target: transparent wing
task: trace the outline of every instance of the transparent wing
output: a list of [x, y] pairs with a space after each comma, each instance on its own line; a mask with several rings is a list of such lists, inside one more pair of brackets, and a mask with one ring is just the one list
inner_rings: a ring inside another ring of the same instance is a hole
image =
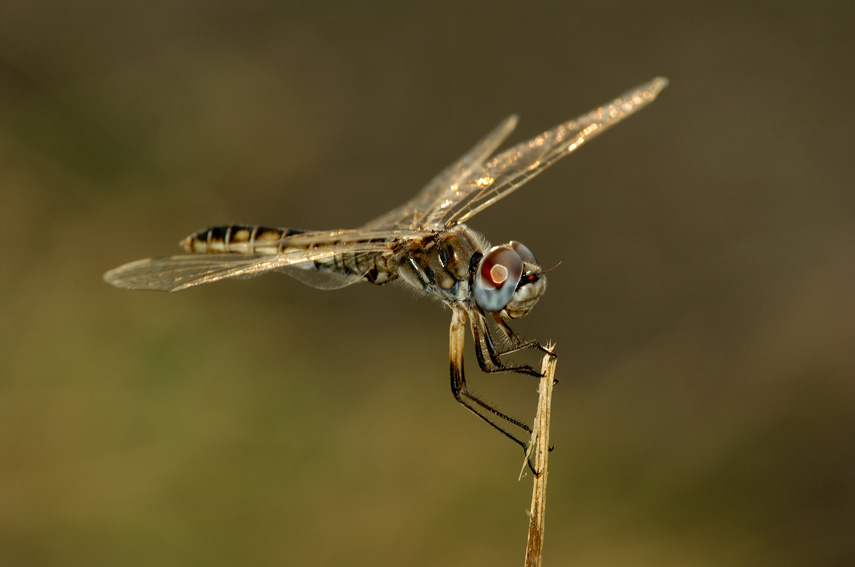
[[430, 213], [443, 205], [443, 200], [448, 198], [449, 188], [457, 185], [481, 168], [481, 164], [494, 152], [514, 129], [518, 120], [517, 116], [513, 115], [504, 120], [455, 163], [449, 166], [434, 178], [412, 199], [403, 205], [388, 212], [364, 225], [364, 229], [376, 230], [393, 228], [414, 230], [424, 227]]
[[649, 104], [668, 83], [667, 79], [660, 77], [626, 92], [614, 100], [579, 117], [554, 128], [499, 154], [456, 184], [450, 185], [437, 195], [422, 222], [425, 227], [437, 229], [464, 222], [518, 188], [561, 158], [573, 152], [584, 143]]
[[311, 269], [312, 264], [297, 264], [276, 268], [274, 271], [285, 274], [313, 288], [325, 290], [331, 290], [343, 288], [358, 282], [364, 277], [367, 271], [356, 273], [345, 273], [330, 271], [319, 271], [315, 269]]
[[[104, 274], [105, 281], [117, 287], [128, 289], [178, 291], [197, 285], [233, 278], [248, 278], [272, 271], [280, 271], [298, 279], [304, 283], [323, 289], [333, 289], [357, 282], [364, 274], [350, 273], [344, 270], [334, 271], [336, 264], [335, 259], [350, 255], [377, 255], [392, 250], [400, 240], [419, 237], [425, 234], [400, 231], [367, 232], [363, 231], [336, 231], [320, 233], [305, 233], [286, 240], [287, 245], [281, 253], [258, 254], [223, 253], [219, 254], [192, 254], [141, 260], [118, 267]], [[314, 261], [330, 260], [330, 271], [320, 272], [314, 269]]]

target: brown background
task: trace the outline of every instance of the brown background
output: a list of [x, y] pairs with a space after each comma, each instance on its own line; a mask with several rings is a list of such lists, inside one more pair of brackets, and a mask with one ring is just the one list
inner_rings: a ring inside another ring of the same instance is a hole
[[[493, 242], [520, 239], [552, 270], [548, 293], [518, 331], [559, 343], [545, 556], [546, 565], [851, 565], [855, 560], [855, 160], [853, 156], [853, 11], [851, 2], [579, 3], [381, 3], [302, 7], [273, 2], [51, 2], [6, 0], [0, 9], [0, 564], [18, 565], [518, 565], [522, 562], [530, 484], [516, 481], [522, 454], [455, 404], [447, 388], [447, 311], [398, 288], [358, 286], [332, 293], [313, 290], [281, 276], [225, 283], [175, 295], [120, 292], [102, 283], [103, 270], [137, 258], [175, 253], [178, 239], [209, 224], [240, 222], [309, 228], [353, 227], [405, 200], [506, 115], [517, 111], [523, 120], [513, 142], [569, 119], [658, 74], [672, 81], [657, 102], [471, 222]], [[477, 391], [519, 416], [532, 415], [535, 384], [522, 378], [478, 376], [469, 348], [470, 373]]]

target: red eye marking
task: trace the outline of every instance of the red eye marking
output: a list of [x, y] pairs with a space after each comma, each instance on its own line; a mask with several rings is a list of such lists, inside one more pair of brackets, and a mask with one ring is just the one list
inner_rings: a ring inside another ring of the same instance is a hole
[[474, 287], [474, 298], [477, 304], [483, 309], [490, 312], [497, 312], [505, 308], [511, 299], [523, 275], [524, 265], [523, 261], [515, 250], [504, 246], [497, 246], [488, 251], [481, 260], [473, 283]]

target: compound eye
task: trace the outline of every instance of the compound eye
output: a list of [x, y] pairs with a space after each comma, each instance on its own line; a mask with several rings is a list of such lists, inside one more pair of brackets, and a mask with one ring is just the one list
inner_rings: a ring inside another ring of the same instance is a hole
[[537, 262], [533, 254], [526, 246], [521, 243], [517, 241], [512, 241], [508, 244], [512, 249], [518, 253], [524, 264], [528, 264], [537, 265]]
[[474, 297], [476, 302], [480, 307], [489, 312], [496, 312], [504, 309], [511, 299], [523, 274], [523, 260], [518, 252], [510, 248], [504, 247], [493, 247], [482, 259], [475, 274], [474, 285]]

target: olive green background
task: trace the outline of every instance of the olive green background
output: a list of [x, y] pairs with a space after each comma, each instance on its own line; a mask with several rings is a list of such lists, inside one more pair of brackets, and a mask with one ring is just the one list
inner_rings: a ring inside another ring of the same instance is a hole
[[[353, 227], [406, 200], [505, 116], [516, 111], [522, 118], [514, 143], [581, 113], [658, 74], [672, 83], [653, 104], [470, 222], [493, 242], [522, 240], [551, 271], [546, 295], [517, 331], [558, 344], [560, 384], [555, 389], [545, 565], [841, 566], [855, 563], [855, 139], [853, 7], [849, 2], [354, 3], [33, 1], [5, 0], [0, 13], [0, 565], [520, 565], [525, 543], [531, 477], [517, 483], [522, 452], [454, 403], [448, 388], [448, 310], [398, 287], [355, 286], [335, 292], [320, 292], [278, 275], [209, 286], [174, 295], [118, 291], [100, 281], [104, 270], [138, 258], [176, 253], [176, 241], [204, 226], [236, 222], [319, 229]], [[480, 375], [468, 344], [468, 370], [476, 392], [528, 420], [537, 401], [533, 379]]]

